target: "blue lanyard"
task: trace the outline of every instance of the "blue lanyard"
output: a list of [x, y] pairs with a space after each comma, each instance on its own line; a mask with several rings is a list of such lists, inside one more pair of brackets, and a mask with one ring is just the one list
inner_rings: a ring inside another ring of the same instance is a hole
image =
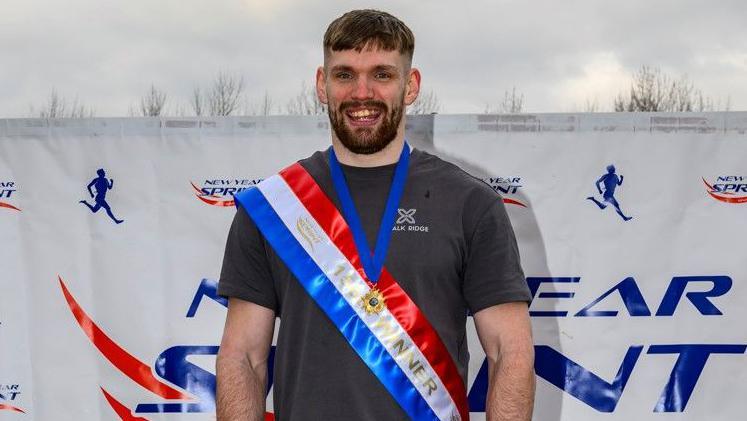
[[357, 211], [354, 204], [340, 165], [332, 147], [329, 148], [329, 163], [334, 187], [341, 204], [344, 217], [351, 229], [358, 253], [366, 276], [371, 283], [376, 283], [380, 276], [388, 248], [397, 211], [404, 189], [407, 176], [410, 151], [409, 145], [405, 142], [397, 164], [395, 168], [394, 177], [391, 185], [373, 253], [369, 249], [367, 240]]

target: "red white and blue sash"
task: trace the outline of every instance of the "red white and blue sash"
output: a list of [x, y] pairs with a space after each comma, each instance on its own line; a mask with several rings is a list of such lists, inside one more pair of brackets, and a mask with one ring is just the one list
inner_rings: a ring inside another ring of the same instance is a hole
[[436, 332], [415, 304], [385, 268], [377, 284], [387, 306], [379, 313], [368, 313], [360, 301], [371, 289], [361, 276], [362, 268], [351, 231], [342, 215], [301, 164], [295, 164], [257, 185], [236, 195], [237, 206], [244, 208], [268, 241], [311, 297], [327, 315], [355, 351], [409, 416], [413, 420], [469, 420], [465, 386], [453, 360]]

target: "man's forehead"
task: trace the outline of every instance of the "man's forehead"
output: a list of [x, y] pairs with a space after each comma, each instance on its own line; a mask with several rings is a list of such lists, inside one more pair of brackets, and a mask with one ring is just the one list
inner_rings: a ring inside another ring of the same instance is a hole
[[347, 67], [385, 67], [404, 68], [405, 56], [397, 50], [387, 50], [377, 47], [367, 46], [359, 51], [354, 49], [335, 51], [328, 51], [325, 55], [325, 68], [338, 67], [342, 66]]

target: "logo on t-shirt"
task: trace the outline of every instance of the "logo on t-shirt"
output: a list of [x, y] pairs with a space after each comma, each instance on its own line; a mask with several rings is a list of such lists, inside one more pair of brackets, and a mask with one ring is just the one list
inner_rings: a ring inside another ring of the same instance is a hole
[[429, 226], [423, 225], [417, 225], [415, 218], [415, 214], [418, 210], [414, 208], [410, 209], [397, 208], [398, 216], [394, 226], [393, 231], [425, 232], [429, 232]]
[[396, 211], [398, 211], [398, 219], [396, 220], [396, 224], [405, 224], [403, 223], [411, 224], [415, 224], [414, 215], [417, 209], [404, 209], [400, 208]]

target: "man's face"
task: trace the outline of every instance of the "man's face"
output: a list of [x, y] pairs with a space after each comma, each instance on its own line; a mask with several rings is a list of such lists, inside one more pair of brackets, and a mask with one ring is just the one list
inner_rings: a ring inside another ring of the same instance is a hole
[[398, 130], [403, 129], [403, 117], [404, 108], [416, 99], [419, 87], [420, 75], [416, 69], [410, 69], [408, 59], [397, 51], [364, 48], [361, 52], [350, 50], [328, 52], [325, 62], [325, 66], [317, 70], [317, 93], [321, 101], [328, 105], [329, 118], [335, 135], [349, 151], [359, 154], [373, 154], [383, 149], [397, 136]]

